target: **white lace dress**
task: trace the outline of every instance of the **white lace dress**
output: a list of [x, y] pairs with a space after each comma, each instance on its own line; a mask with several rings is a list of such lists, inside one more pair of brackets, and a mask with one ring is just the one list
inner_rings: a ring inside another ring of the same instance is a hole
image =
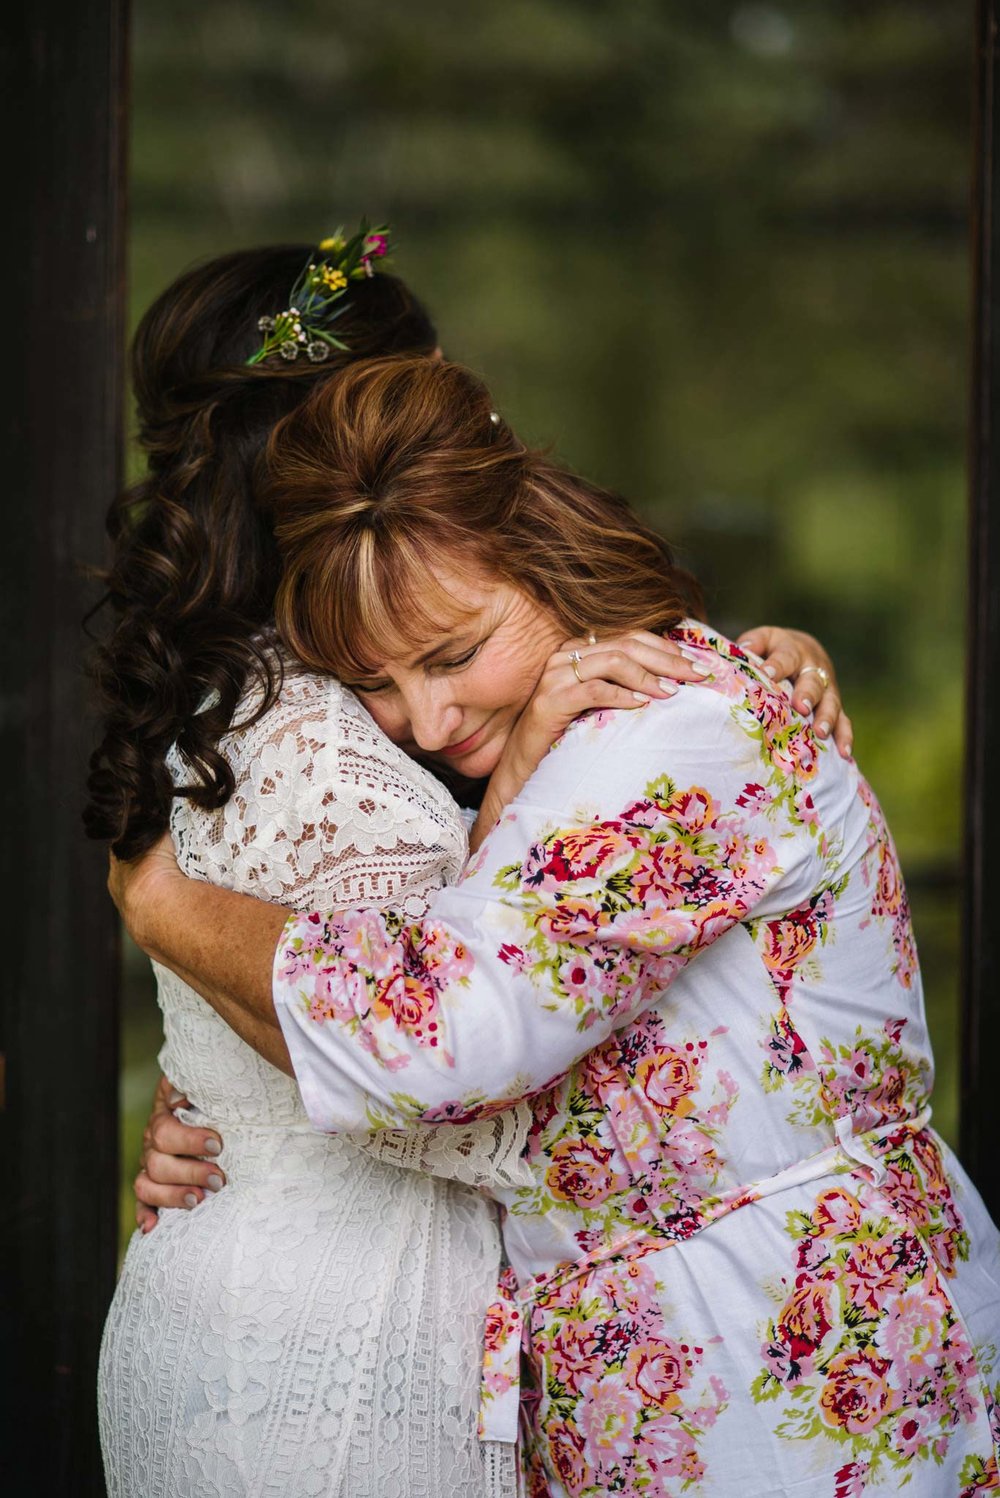
[[[495, 1210], [473, 1186], [516, 1180], [528, 1114], [515, 1111], [487, 1124], [367, 1138], [322, 1136], [311, 1129], [294, 1082], [260, 1059], [174, 974], [156, 970], [166, 1035], [160, 1067], [196, 1106], [194, 1118], [221, 1131], [228, 1186], [192, 1211], [164, 1211], [153, 1233], [133, 1236], [106, 1325], [99, 1374], [100, 1420], [109, 1498], [312, 1498], [481, 1498], [515, 1491], [513, 1448], [476, 1439], [484, 1312], [495, 1295], [500, 1246]], [[462, 815], [442, 787], [385, 739], [356, 699], [329, 679], [300, 674], [287, 676], [278, 704], [259, 722], [224, 741], [237, 781], [236, 793], [220, 812], [204, 812], [177, 800], [171, 828], [186, 873], [294, 907], [387, 905], [422, 915], [428, 893], [459, 872], [467, 850]]]

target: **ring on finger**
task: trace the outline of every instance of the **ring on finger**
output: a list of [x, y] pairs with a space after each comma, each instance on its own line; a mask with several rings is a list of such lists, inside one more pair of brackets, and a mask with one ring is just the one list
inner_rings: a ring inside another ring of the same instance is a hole
[[826, 669], [821, 666], [813, 664], [809, 664], [802, 667], [799, 673], [799, 677], [808, 673], [813, 673], [817, 675], [824, 689], [829, 688], [830, 682], [830, 676]]
[[569, 660], [572, 666], [573, 671], [579, 683], [583, 685], [583, 679], [580, 675], [578, 667], [582, 658], [580, 652], [576, 650], [568, 652]]

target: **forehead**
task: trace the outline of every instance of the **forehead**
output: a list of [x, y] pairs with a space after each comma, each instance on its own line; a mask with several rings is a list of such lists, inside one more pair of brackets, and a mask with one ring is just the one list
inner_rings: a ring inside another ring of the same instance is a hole
[[411, 663], [417, 657], [457, 636], [476, 633], [500, 607], [509, 589], [507, 584], [477, 561], [456, 559], [412, 569], [402, 594], [382, 617], [380, 628], [371, 633], [359, 651], [372, 663], [368, 668], [373, 674], [387, 667]]

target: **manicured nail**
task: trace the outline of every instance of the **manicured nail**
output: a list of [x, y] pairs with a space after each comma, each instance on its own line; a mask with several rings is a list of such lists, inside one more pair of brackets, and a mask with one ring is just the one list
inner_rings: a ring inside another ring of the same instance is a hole
[[675, 694], [678, 690], [678, 684], [674, 681], [668, 678], [658, 678], [658, 684], [661, 690], [669, 696]]
[[853, 741], [847, 741], [842, 748], [842, 756], [846, 759], [852, 757], [853, 747]]
[[175, 1089], [170, 1093], [168, 1101], [170, 1107], [173, 1107], [182, 1101], [184, 1094]]
[[684, 647], [679, 647], [680, 653], [688, 663], [697, 675], [705, 677], [709, 676], [713, 674], [713, 668], [707, 667], [699, 661], [698, 657], [693, 654]]
[[633, 691], [632, 695], [634, 699], [643, 704], [648, 703], [651, 699], [649, 696], [638, 691]]
[[776, 668], [769, 664], [765, 664], [763, 668], [765, 673], [769, 678], [774, 679], [776, 676]]
[[208, 1136], [204, 1142], [204, 1153], [213, 1157], [219, 1155], [222, 1149], [221, 1142], [214, 1137]]
[[192, 1208], [198, 1205], [199, 1199], [194, 1193], [187, 1193], [184, 1198], [184, 1203], [188, 1208]]
[[213, 1173], [207, 1179], [207, 1185], [208, 1189], [215, 1192], [223, 1188], [224, 1180], [220, 1175]]
[[816, 724], [816, 734], [821, 737], [826, 737], [830, 731], [830, 724], [824, 720], [822, 720]]

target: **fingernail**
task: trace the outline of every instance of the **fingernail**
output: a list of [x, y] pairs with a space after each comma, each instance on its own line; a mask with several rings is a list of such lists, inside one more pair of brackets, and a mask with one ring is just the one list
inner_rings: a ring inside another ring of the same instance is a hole
[[220, 1175], [212, 1173], [207, 1179], [207, 1186], [209, 1190], [215, 1192], [221, 1189], [225, 1183]]
[[679, 649], [681, 654], [698, 676], [708, 676], [713, 674], [712, 668], [704, 666], [695, 655], [691, 653], [689, 649], [682, 646]]
[[204, 1153], [213, 1157], [219, 1155], [222, 1149], [222, 1145], [220, 1141], [214, 1137], [208, 1136], [204, 1142]]
[[649, 696], [638, 691], [633, 691], [632, 694], [633, 698], [639, 702], [645, 704], [652, 700]]
[[678, 684], [669, 678], [658, 678], [658, 684], [662, 691], [668, 695], [674, 695], [678, 689]]
[[828, 722], [821, 720], [816, 726], [815, 730], [818, 736], [825, 737], [830, 733], [830, 726]]
[[774, 679], [776, 676], [776, 668], [769, 664], [765, 664], [763, 668], [764, 672], [769, 678]]
[[193, 1193], [187, 1193], [184, 1198], [184, 1203], [188, 1208], [192, 1208], [198, 1205], [200, 1199]]
[[175, 1089], [170, 1093], [168, 1101], [170, 1107], [173, 1107], [177, 1104], [182, 1101], [184, 1094]]
[[843, 745], [842, 754], [844, 758], [851, 758], [853, 751], [853, 741], [848, 741]]

